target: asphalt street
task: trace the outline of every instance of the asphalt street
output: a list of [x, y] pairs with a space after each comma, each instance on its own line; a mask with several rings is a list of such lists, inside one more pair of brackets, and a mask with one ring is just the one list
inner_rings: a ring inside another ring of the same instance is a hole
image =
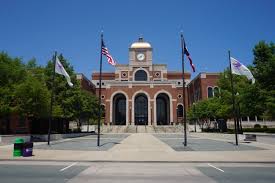
[[208, 183], [213, 182], [230, 183], [245, 182], [273, 183], [275, 179], [275, 164], [271, 164], [233, 163], [221, 163], [223, 164], [215, 163], [210, 164], [208, 163], [114, 163], [70, 162], [48, 162], [13, 161], [0, 161], [0, 171], [1, 183], [35, 183], [33, 182], [46, 183], [52, 182], [59, 183], [67, 182], [72, 183], [86, 183], [90, 182], [103, 183], [119, 183], [129, 182], [142, 183], [164, 183], [201, 182]]

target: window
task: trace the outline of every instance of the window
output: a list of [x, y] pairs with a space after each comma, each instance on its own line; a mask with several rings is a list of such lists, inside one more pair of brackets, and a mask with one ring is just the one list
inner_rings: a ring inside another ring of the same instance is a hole
[[159, 77], [160, 75], [159, 71], [158, 73], [157, 71], [155, 74], [155, 77]]
[[183, 106], [182, 105], [178, 105], [177, 110], [177, 116], [179, 117], [183, 117]]
[[208, 87], [208, 98], [212, 98], [213, 96], [213, 88], [212, 87]]
[[143, 70], [138, 70], [135, 74], [135, 81], [147, 81], [147, 73]]
[[218, 97], [219, 95], [219, 91], [218, 87], [214, 87], [214, 96]]

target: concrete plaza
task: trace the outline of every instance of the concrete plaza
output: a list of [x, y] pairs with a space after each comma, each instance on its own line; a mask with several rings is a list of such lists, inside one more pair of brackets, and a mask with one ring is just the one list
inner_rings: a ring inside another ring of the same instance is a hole
[[0, 160], [38, 160], [63, 161], [78, 161], [85, 162], [89, 161], [106, 162], [275, 162], [274, 158], [275, 152], [275, 144], [273, 138], [270, 138], [265, 144], [265, 141], [247, 143], [241, 142], [239, 146], [234, 145], [234, 134], [217, 134], [193, 133], [188, 135], [188, 143], [187, 147], [183, 147], [183, 134], [159, 134], [136, 133], [132, 134], [105, 134], [101, 136], [101, 147], [96, 147], [96, 135], [55, 141], [49, 146], [44, 143], [35, 143], [33, 152], [34, 156], [30, 157], [22, 157], [16, 158], [12, 156], [13, 145], [0, 146]]
[[258, 142], [244, 143], [242, 140], [239, 146], [234, 145], [234, 135], [230, 134], [221, 134], [193, 133], [188, 135], [188, 146], [184, 148], [183, 141], [183, 134], [176, 133], [170, 134], [159, 134], [136, 133], [132, 134], [103, 134], [101, 137], [101, 147], [96, 146], [97, 139], [96, 135], [53, 141], [49, 147], [46, 143], [35, 143], [34, 148], [34, 156], [30, 157], [12, 157], [13, 145], [0, 146], [0, 171], [1, 183], [30, 183], [34, 182], [47, 183], [53, 182], [62, 183], [85, 183], [89, 182], [104, 183], [114, 182], [120, 183], [137, 182], [160, 183], [169, 182], [174, 183], [187, 182], [200, 183], [198, 182], [213, 183], [220, 182], [225, 183], [246, 182], [273, 183], [275, 178], [275, 163], [274, 159], [275, 151], [275, 137], [266, 135], [258, 138]]

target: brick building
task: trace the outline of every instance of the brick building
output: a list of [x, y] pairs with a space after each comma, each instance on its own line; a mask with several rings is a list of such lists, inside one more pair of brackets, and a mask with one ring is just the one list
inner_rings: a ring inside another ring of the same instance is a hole
[[188, 96], [188, 106], [191, 106], [192, 104], [201, 100], [205, 100], [206, 99], [211, 98], [217, 94], [218, 90], [217, 82], [219, 77], [220, 73], [199, 73], [191, 82], [187, 84]]
[[[106, 111], [105, 115], [105, 124], [122, 125], [168, 125], [182, 121], [183, 108], [182, 91], [182, 72], [168, 71], [166, 64], [154, 64], [152, 55], [153, 49], [149, 43], [144, 41], [143, 38], [139, 38], [139, 40], [131, 45], [129, 49], [129, 64], [116, 64], [114, 72], [102, 72], [102, 92], [101, 99]], [[98, 95], [99, 81], [99, 72], [94, 72], [92, 75], [92, 81], [96, 88], [97, 95]], [[186, 83], [190, 82], [191, 73], [185, 73]], [[186, 94], [186, 103], [188, 98]]]
[[87, 91], [93, 94], [95, 94], [95, 86], [84, 74], [80, 73], [76, 74], [76, 79], [80, 82], [80, 86], [82, 89]]

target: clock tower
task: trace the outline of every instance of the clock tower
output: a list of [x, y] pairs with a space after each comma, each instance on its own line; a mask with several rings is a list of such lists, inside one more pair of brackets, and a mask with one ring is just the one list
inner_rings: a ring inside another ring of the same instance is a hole
[[129, 64], [132, 66], [141, 66], [139, 67], [146, 66], [152, 66], [152, 49], [151, 45], [147, 42], [146, 43], [142, 37], [140, 37], [137, 42], [135, 42], [130, 46], [129, 51]]

